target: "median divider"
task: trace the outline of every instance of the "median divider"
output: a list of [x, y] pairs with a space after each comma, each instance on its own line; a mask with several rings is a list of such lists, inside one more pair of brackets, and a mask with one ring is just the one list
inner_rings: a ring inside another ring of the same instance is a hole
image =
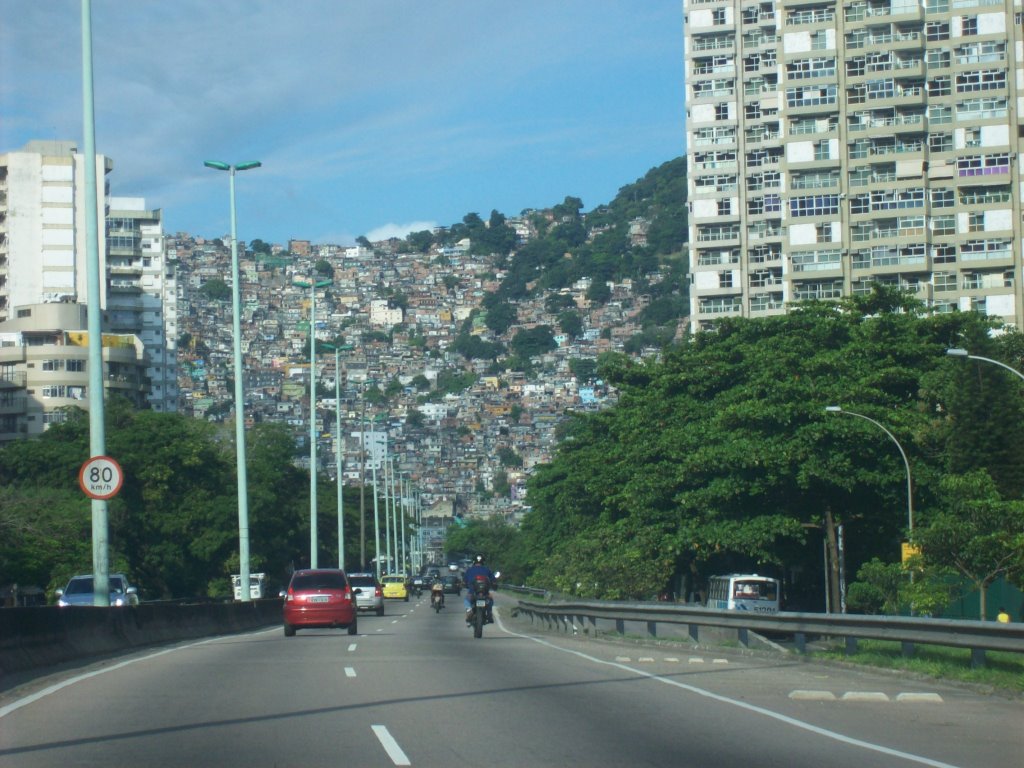
[[10, 608], [0, 609], [0, 676], [80, 659], [159, 644], [234, 633], [272, 625], [281, 622], [281, 601], [277, 598], [247, 602], [217, 603], [146, 603], [136, 606], [103, 608], [87, 606]]

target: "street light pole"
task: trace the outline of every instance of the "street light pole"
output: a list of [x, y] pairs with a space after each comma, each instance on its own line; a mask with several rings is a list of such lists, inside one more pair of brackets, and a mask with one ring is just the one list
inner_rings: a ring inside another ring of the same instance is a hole
[[336, 420], [336, 446], [335, 450], [336, 466], [337, 500], [339, 568], [344, 570], [345, 564], [344, 517], [343, 470], [343, 456], [344, 444], [341, 426], [340, 381], [340, 365], [339, 350], [335, 346], [335, 398]]
[[907, 455], [899, 442], [893, 434], [883, 425], [877, 421], [869, 417], [862, 414], [846, 410], [839, 406], [828, 406], [824, 409], [829, 413], [841, 413], [857, 417], [873, 424], [884, 432], [891, 439], [898, 449], [905, 465], [906, 473], [908, 521], [908, 530], [912, 533], [914, 528], [913, 517], [912, 486], [912, 482], [911, 471]]
[[309, 324], [310, 346], [310, 526], [310, 568], [314, 569], [318, 568], [318, 559], [317, 458], [316, 403], [316, 383], [315, 296], [317, 288], [329, 285], [331, 280], [316, 281], [315, 277], [308, 283], [293, 281], [296, 287], [311, 288], [311, 306]]
[[1004, 368], [1023, 380], [1024, 380], [1024, 374], [1012, 367], [1000, 361], [993, 359], [976, 355], [969, 354], [967, 350], [960, 348], [950, 348], [946, 350], [946, 356], [961, 358], [984, 361], [998, 366]]
[[232, 165], [221, 161], [204, 161], [204, 166], [229, 172], [230, 227], [231, 247], [233, 334], [233, 346], [235, 426], [239, 536], [239, 581], [241, 588], [241, 601], [246, 602], [251, 600], [250, 583], [250, 566], [247, 479], [244, 422], [244, 384], [241, 347], [240, 306], [240, 282], [236, 228], [235, 183], [236, 172], [261, 167], [261, 161], [248, 161]]

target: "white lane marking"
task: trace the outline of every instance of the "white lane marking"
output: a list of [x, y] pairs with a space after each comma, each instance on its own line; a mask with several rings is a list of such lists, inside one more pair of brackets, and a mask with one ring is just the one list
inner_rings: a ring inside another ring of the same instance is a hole
[[346, 677], [352, 678], [356, 677], [356, 673], [354, 667], [345, 667], [345, 673]]
[[401, 766], [407, 766], [411, 765], [409, 759], [384, 725], [371, 725], [372, 729], [383, 747], [394, 764]]
[[355, 643], [351, 643], [348, 647], [348, 651], [350, 652], [354, 652], [357, 648], [357, 644]]
[[614, 667], [728, 705], [770, 718], [841, 743], [935, 768], [958, 768], [958, 766], [855, 738], [755, 705], [718, 694], [646, 671], [620, 663], [603, 660], [578, 651], [560, 647], [541, 638], [514, 632], [506, 628], [496, 611], [496, 623], [500, 629], [510, 635], [534, 642], [560, 652], [569, 654], [592, 662], [596, 664]]
[[[237, 638], [237, 635], [209, 638], [189, 644], [166, 649], [118, 663], [111, 666], [78, 675], [45, 688], [35, 693], [17, 700], [0, 708], [0, 719], [13, 712], [79, 682], [126, 667], [133, 664], [150, 660], [165, 655], [219, 641]], [[281, 631], [279, 627], [243, 634], [252, 635]]]

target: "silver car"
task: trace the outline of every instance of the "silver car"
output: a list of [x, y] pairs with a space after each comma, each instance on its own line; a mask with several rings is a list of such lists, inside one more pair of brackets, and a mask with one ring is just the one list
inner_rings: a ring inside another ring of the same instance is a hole
[[353, 591], [360, 590], [356, 595], [356, 603], [358, 611], [373, 611], [379, 616], [384, 616], [384, 600], [380, 583], [372, 573], [348, 573], [348, 579]]
[[[93, 574], [85, 574], [72, 577], [64, 589], [56, 591], [59, 606], [80, 605], [94, 605], [94, 599]], [[139, 605], [139, 600], [136, 587], [130, 586], [127, 577], [123, 574], [109, 574], [109, 606]]]

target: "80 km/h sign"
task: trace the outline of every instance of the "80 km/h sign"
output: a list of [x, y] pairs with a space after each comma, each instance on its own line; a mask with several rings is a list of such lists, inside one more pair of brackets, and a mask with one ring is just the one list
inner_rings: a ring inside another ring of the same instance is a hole
[[123, 482], [123, 473], [122, 469], [116, 460], [107, 456], [95, 456], [86, 461], [80, 468], [79, 477], [79, 484], [84, 493], [92, 499], [104, 500], [114, 497], [119, 491]]

